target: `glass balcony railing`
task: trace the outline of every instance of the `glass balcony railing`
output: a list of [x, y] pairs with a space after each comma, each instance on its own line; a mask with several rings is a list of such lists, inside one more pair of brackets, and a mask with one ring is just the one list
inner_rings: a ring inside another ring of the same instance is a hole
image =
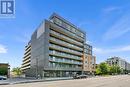
[[24, 60], [25, 60], [31, 57], [31, 54], [26, 55], [28, 56], [24, 56]]
[[32, 63], [30, 62], [29, 62], [25, 64], [22, 64], [22, 67], [28, 66]]
[[77, 65], [64, 64], [60, 63], [53, 62], [49, 62], [49, 66], [55, 68], [60, 69], [58, 68], [63, 69], [67, 68], [67, 71], [69, 69], [73, 70], [71, 69], [75, 70], [73, 69], [77, 70], [77, 69], [81, 70], [83, 68]]
[[72, 60], [68, 59], [70, 60], [63, 58], [59, 58], [55, 57], [55, 59], [51, 58], [49, 58], [50, 61], [63, 63], [74, 64], [82, 65], [84, 63], [76, 61], [74, 60]]
[[64, 57], [65, 58], [69, 58], [77, 60], [82, 60], [81, 57], [69, 54], [61, 52], [54, 51], [50, 51], [50, 54], [57, 56]]
[[25, 52], [24, 55], [25, 56], [29, 55], [30, 53], [31, 55], [31, 51], [27, 51], [29, 52]]
[[30, 62], [31, 62], [31, 59], [30, 58], [26, 60], [23, 60], [23, 64]]
[[82, 53], [74, 50], [72, 50], [68, 48], [62, 47], [57, 45], [51, 44], [49, 44], [49, 46], [55, 49], [61, 50], [67, 52], [71, 53], [78, 54], [82, 55]]
[[69, 47], [77, 49], [81, 51], [83, 51], [83, 49], [74, 45], [63, 41], [52, 37], [51, 36], [50, 40], [54, 41], [60, 44], [64, 44], [65, 46], [69, 46]]
[[23, 67], [20, 69], [25, 70], [30, 68], [30, 65], [28, 66]]
[[51, 33], [57, 35], [57, 36], [65, 39], [78, 45], [83, 46], [83, 43], [81, 43], [70, 38], [64, 35], [51, 30]]
[[[82, 39], [84, 38], [84, 34], [79, 31], [75, 28], [71, 26], [63, 21], [57, 18], [55, 18], [54, 23], [55, 23], [60, 26], [65, 28], [66, 30], [70, 31], [73, 36], [76, 36]], [[73, 32], [73, 33], [72, 34], [72, 32]]]

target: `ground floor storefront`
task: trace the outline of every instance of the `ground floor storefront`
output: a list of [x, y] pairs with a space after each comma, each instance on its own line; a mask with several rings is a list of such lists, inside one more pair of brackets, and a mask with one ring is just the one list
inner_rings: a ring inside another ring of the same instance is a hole
[[29, 77], [40, 78], [51, 78], [55, 77], [53, 78], [58, 77], [72, 77], [78, 75], [83, 75], [81, 74], [88, 75], [93, 75], [94, 73], [95, 72], [91, 72], [87, 71], [88, 72], [84, 71], [80, 71], [66, 70], [37, 70], [39, 71], [32, 69], [34, 70], [30, 70], [30, 69], [26, 71], [25, 72], [25, 77]]
[[71, 77], [77, 74], [82, 74], [82, 71], [56, 71], [50, 70], [52, 71], [44, 71], [44, 77]]

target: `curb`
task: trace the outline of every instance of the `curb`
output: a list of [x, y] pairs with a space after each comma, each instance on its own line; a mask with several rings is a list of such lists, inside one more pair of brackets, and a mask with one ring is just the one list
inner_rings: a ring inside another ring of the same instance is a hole
[[26, 81], [16, 82], [12, 83], [14, 82], [6, 83], [0, 83], [0, 85], [10, 85], [17, 84], [28, 83], [41, 82], [54, 81], [67, 80], [72, 80], [72, 78], [67, 78], [69, 79], [54, 79], [50, 80], [52, 79], [48, 80], [43, 80], [45, 79], [38, 80], [34, 80]]

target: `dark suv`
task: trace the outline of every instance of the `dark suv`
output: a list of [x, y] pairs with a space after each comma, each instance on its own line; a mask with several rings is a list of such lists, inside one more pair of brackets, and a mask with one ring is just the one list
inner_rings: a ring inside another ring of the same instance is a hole
[[89, 76], [85, 75], [77, 75], [73, 76], [74, 79], [78, 79], [87, 78]]

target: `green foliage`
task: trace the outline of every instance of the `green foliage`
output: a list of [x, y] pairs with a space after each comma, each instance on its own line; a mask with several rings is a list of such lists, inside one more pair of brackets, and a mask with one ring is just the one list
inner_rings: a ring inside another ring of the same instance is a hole
[[19, 76], [23, 73], [22, 72], [20, 68], [18, 67], [14, 68], [13, 68], [12, 72], [16, 75]]
[[8, 67], [2, 66], [4, 67], [0, 67], [0, 75], [7, 75], [8, 73]]
[[119, 66], [111, 66], [110, 69], [110, 74], [120, 74], [121, 72], [121, 70]]
[[97, 68], [96, 71], [96, 75], [100, 75], [101, 73], [101, 72], [100, 68]]
[[104, 63], [99, 64], [98, 68], [96, 70], [96, 74], [99, 75], [104, 75], [108, 74], [109, 70], [109, 65], [108, 64], [103, 62]]
[[99, 67], [100, 67], [101, 73], [101, 74], [105, 75], [108, 74], [109, 70], [109, 68], [108, 64], [104, 63], [101, 63]]
[[104, 63], [100, 63], [97, 68], [96, 70], [96, 74], [99, 75], [105, 75], [112, 74], [110, 75], [116, 74], [120, 74], [122, 70], [121, 70], [119, 66], [113, 65], [115, 66], [110, 66], [106, 63], [102, 62]]

